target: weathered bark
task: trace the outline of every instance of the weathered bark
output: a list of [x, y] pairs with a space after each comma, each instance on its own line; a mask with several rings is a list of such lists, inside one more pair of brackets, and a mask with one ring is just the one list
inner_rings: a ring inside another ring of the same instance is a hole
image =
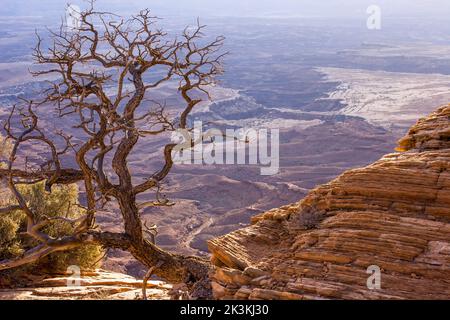
[[212, 264], [207, 260], [198, 257], [177, 255], [165, 251], [144, 239], [140, 241], [133, 239], [126, 234], [119, 234], [103, 232], [99, 233], [90, 233], [89, 239], [84, 239], [82, 243], [89, 242], [99, 244], [105, 247], [119, 249], [130, 252], [136, 259], [148, 268], [153, 268], [153, 274], [173, 284], [183, 283], [187, 284], [189, 291], [191, 297], [195, 299], [207, 299], [212, 298], [212, 293], [209, 276], [212, 269]]
[[134, 257], [148, 268], [154, 268], [152, 273], [172, 283], [186, 283], [190, 291], [190, 296], [194, 298], [208, 298], [212, 297], [212, 293], [209, 278], [210, 265], [209, 261], [195, 257], [187, 257], [170, 253], [161, 249], [143, 237], [142, 226], [139, 211], [136, 205], [135, 194], [130, 190], [126, 191], [124, 190], [118, 194], [119, 206], [125, 222], [125, 232], [129, 239], [127, 251], [131, 253]]
[[[19, 170], [15, 169], [10, 172], [8, 169], [0, 169], [0, 178], [4, 178], [8, 177], [11, 173], [14, 178], [18, 178], [26, 180], [26, 179], [30, 179], [34, 182], [38, 182], [49, 179], [56, 174], [54, 170], [45, 171], [40, 174], [39, 173], [24, 171], [26, 170]], [[83, 172], [79, 170], [71, 169], [62, 169], [58, 175], [57, 179], [54, 182], [54, 184], [62, 184], [66, 185], [76, 183], [83, 180]]]
[[212, 297], [211, 284], [210, 286], [209, 274], [212, 266], [209, 261], [197, 257], [176, 255], [165, 251], [155, 246], [148, 241], [144, 241], [141, 245], [137, 245], [133, 244], [129, 251], [135, 258], [149, 268], [157, 266], [152, 273], [171, 283], [184, 283], [188, 286], [190, 296], [195, 299], [207, 299]]

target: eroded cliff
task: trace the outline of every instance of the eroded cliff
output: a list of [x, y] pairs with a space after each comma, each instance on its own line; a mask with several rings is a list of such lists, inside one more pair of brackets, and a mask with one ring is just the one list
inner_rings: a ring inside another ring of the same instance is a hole
[[[450, 104], [419, 121], [399, 143], [398, 153], [388, 154], [378, 161], [364, 168], [347, 171], [335, 180], [314, 190], [300, 202], [264, 213], [253, 218], [252, 226], [210, 241], [209, 246], [213, 263], [218, 267], [212, 276], [214, 293], [218, 299], [379, 299], [388, 298], [411, 299], [450, 299]], [[374, 265], [381, 269], [381, 289], [370, 290], [367, 285], [368, 267]]]

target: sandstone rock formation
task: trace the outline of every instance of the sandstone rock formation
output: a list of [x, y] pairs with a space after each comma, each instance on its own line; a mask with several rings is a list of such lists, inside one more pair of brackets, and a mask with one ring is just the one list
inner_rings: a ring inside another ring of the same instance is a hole
[[[209, 248], [212, 253], [212, 261], [218, 267], [212, 276], [214, 295], [221, 299], [450, 299], [450, 105], [441, 108], [430, 116], [420, 120], [399, 143], [398, 153], [389, 154], [368, 167], [348, 171], [333, 181], [317, 188], [298, 203], [269, 211], [254, 218], [252, 226], [210, 241]], [[381, 269], [381, 289], [370, 290], [367, 285], [368, 267], [374, 265]]]
[[[68, 283], [73, 284], [74, 279], [67, 276], [46, 279], [34, 284], [29, 288], [5, 289], [0, 290], [0, 300], [127, 300], [142, 299], [142, 281], [136, 279], [127, 275], [99, 270], [95, 272], [85, 273], [81, 276], [79, 286], [68, 286]], [[147, 284], [147, 293], [148, 299], [155, 300], [163, 300], [170, 299], [170, 292], [172, 287], [160, 281], [149, 281]]]

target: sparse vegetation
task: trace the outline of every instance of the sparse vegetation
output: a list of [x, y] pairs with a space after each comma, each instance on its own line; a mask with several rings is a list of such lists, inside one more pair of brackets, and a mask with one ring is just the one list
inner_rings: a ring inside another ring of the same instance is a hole
[[301, 229], [310, 230], [317, 228], [320, 223], [324, 220], [325, 216], [324, 214], [320, 212], [316, 212], [308, 210], [304, 210], [301, 214], [297, 215], [297, 219], [296, 223]]
[[[59, 185], [54, 187], [51, 194], [45, 191], [45, 181], [29, 185], [18, 185], [18, 189], [21, 193], [31, 209], [36, 213], [36, 218], [40, 220], [54, 219], [64, 212], [64, 218], [77, 219], [85, 215], [84, 209], [78, 205], [78, 185]], [[77, 265], [83, 270], [88, 270], [94, 268], [103, 254], [103, 249], [97, 245], [87, 245], [64, 252], [56, 252], [32, 264], [6, 272], [10, 275], [18, 274], [31, 271], [36, 274], [48, 274], [65, 272], [68, 266]], [[37, 241], [26, 234], [27, 218], [24, 212], [20, 210], [14, 210], [6, 214], [0, 214], [0, 260], [18, 258], [28, 250], [37, 245]], [[47, 224], [42, 230], [52, 237], [62, 237], [74, 233], [74, 226], [69, 221], [55, 220]], [[0, 207], [7, 207], [16, 205], [16, 200], [4, 185], [0, 185]], [[5, 157], [11, 150], [11, 145], [7, 140], [0, 136], [0, 159], [4, 160], [0, 164], [0, 168], [6, 168]]]
[[[52, 193], [46, 193], [44, 187], [45, 183], [41, 182], [33, 185], [24, 185], [19, 187], [20, 191], [29, 205], [36, 213], [40, 220], [48, 219], [52, 220], [59, 216], [61, 212], [65, 212], [65, 218], [74, 219], [81, 217], [85, 214], [83, 209], [77, 205], [78, 199], [78, 189], [76, 185], [68, 185], [54, 186]], [[17, 270], [19, 272], [26, 270], [31, 270], [35, 273], [48, 274], [65, 272], [68, 266], [73, 265], [77, 265], [83, 270], [88, 270], [94, 268], [97, 261], [101, 258], [103, 251], [101, 247], [97, 245], [86, 245], [67, 251], [53, 253], [33, 264], [24, 267]], [[0, 260], [20, 257], [23, 253], [37, 245], [36, 241], [26, 234], [26, 215], [19, 210], [6, 215], [0, 215]], [[74, 226], [70, 223], [59, 219], [51, 222], [41, 230], [52, 237], [61, 237], [69, 235], [74, 232]], [[3, 196], [2, 205], [11, 205], [15, 203], [14, 198]]]

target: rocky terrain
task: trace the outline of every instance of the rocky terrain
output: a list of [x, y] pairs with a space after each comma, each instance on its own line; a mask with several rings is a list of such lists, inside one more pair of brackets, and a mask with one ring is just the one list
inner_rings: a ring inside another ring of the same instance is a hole
[[318, 70], [324, 73], [327, 81], [340, 83], [337, 89], [330, 94], [328, 99], [340, 101], [346, 106], [337, 112], [349, 116], [358, 116], [364, 118], [371, 124], [393, 130], [405, 130], [402, 134], [420, 117], [427, 115], [431, 111], [429, 107], [448, 103], [450, 96], [448, 89], [450, 82], [450, 76], [441, 74], [429, 74], [393, 72], [337, 68], [319, 68]]
[[[253, 225], [208, 242], [217, 269], [212, 277], [215, 297], [221, 299], [437, 299], [450, 299], [450, 105], [420, 120], [399, 143], [398, 153], [388, 154], [378, 161], [364, 168], [347, 171], [336, 179], [315, 189], [300, 202], [269, 211], [253, 218]], [[381, 290], [370, 290], [367, 285], [368, 267], [376, 265], [381, 269]]]
[[[36, 282], [32, 286], [27, 288], [5, 289], [0, 289], [0, 300], [129, 300], [142, 299], [142, 281], [127, 275], [100, 270], [99, 271], [83, 273], [79, 279], [79, 283], [74, 282], [75, 279], [68, 275], [64, 275], [54, 278], [50, 278], [38, 281], [35, 279], [29, 279]], [[163, 300], [170, 299], [169, 293], [172, 287], [160, 281], [149, 281], [147, 284], [147, 295], [148, 299], [157, 300]]]

